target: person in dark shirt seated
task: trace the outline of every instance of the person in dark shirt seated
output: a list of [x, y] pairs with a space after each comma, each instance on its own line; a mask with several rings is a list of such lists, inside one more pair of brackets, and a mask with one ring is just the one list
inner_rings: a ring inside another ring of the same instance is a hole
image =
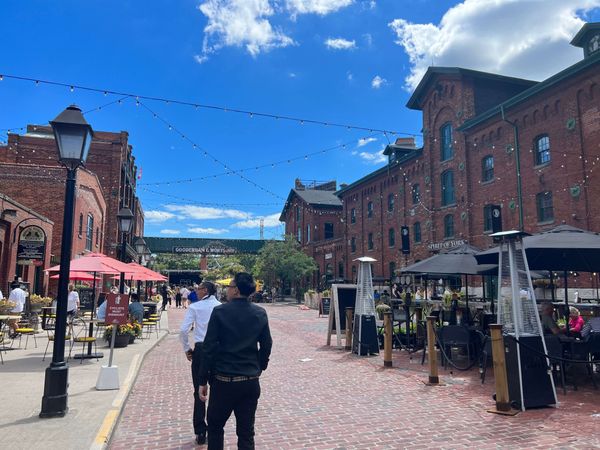
[[241, 272], [235, 276], [227, 288], [228, 303], [215, 307], [212, 311], [203, 345], [203, 364], [201, 368], [199, 394], [201, 400], [206, 401], [208, 388], [206, 383], [210, 380], [211, 394], [207, 412], [208, 434], [208, 448], [212, 450], [224, 449], [224, 427], [232, 412], [235, 411], [238, 449], [255, 449], [254, 430], [255, 416], [260, 390], [259, 376], [267, 367], [271, 351], [272, 341], [266, 311], [247, 299], [255, 290], [255, 284], [251, 274]]
[[140, 303], [138, 298], [135, 298], [133, 302], [130, 303], [128, 309], [131, 320], [141, 324], [143, 322], [144, 314], [144, 306]]

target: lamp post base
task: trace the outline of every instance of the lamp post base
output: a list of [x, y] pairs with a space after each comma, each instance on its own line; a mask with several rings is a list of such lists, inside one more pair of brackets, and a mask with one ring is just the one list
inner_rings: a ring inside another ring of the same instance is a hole
[[64, 417], [68, 411], [67, 403], [68, 399], [67, 386], [68, 388], [68, 365], [64, 362], [59, 365], [50, 365], [45, 372], [45, 381], [44, 392], [42, 400], [42, 408], [39, 417], [41, 418]]

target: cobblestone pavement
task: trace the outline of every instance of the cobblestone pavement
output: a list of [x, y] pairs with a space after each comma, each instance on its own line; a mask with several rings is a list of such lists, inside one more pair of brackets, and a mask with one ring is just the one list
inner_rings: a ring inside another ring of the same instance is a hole
[[[494, 404], [491, 398], [494, 388], [492, 368], [484, 385], [479, 382], [477, 370], [452, 373], [441, 369], [442, 387], [427, 387], [423, 382], [426, 378], [426, 366], [420, 366], [420, 353], [410, 359], [406, 352], [394, 350], [394, 369], [383, 369], [382, 356], [361, 358], [325, 345], [327, 318], [318, 318], [315, 310], [303, 311], [292, 305], [265, 305], [269, 315], [274, 342], [271, 364], [261, 379], [262, 393], [256, 419], [256, 449], [391, 449], [476, 448], [481, 449], [512, 448], [600, 448], [600, 392], [585, 386], [559, 395], [560, 407], [526, 411], [513, 418], [486, 413]], [[110, 445], [111, 449], [196, 449], [191, 420], [193, 403], [190, 368], [178, 341], [177, 332], [184, 310], [173, 309], [169, 311], [170, 334], [145, 360]], [[226, 448], [237, 448], [233, 415], [226, 428]]]

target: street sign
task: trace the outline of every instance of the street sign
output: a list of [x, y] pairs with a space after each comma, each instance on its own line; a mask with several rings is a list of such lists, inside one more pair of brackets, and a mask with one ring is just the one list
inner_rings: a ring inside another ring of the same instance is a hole
[[129, 295], [121, 294], [114, 294], [110, 293], [106, 295], [107, 307], [106, 312], [105, 323], [110, 324], [117, 324], [122, 325], [127, 323], [128, 317]]

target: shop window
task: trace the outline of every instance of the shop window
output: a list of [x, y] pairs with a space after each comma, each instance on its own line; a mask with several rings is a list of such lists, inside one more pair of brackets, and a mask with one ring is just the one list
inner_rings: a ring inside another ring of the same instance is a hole
[[413, 205], [415, 205], [419, 203], [420, 199], [420, 185], [418, 184], [413, 184], [412, 189], [412, 201]]
[[453, 156], [453, 146], [452, 127], [451, 123], [445, 123], [440, 129], [440, 151], [441, 161], [445, 161], [451, 159]]
[[413, 230], [414, 242], [416, 243], [420, 243], [422, 239], [421, 236], [421, 224], [420, 222], [416, 222], [413, 226]]
[[482, 182], [488, 182], [494, 180], [494, 159], [492, 155], [487, 155], [482, 160]]
[[441, 192], [442, 206], [451, 205], [455, 203], [454, 180], [453, 173], [452, 169], [442, 173], [441, 180]]
[[551, 159], [550, 154], [550, 144], [548, 135], [542, 135], [537, 137], [534, 143], [535, 159], [535, 164], [538, 165], [549, 163]]
[[536, 195], [536, 202], [537, 208], [538, 222], [549, 222], [554, 220], [553, 201], [552, 196], [552, 192], [543, 192]]
[[334, 228], [333, 223], [325, 223], [324, 226], [324, 239], [333, 239], [334, 237]]
[[444, 217], [444, 238], [453, 238], [454, 236], [454, 219], [453, 215], [449, 214]]

